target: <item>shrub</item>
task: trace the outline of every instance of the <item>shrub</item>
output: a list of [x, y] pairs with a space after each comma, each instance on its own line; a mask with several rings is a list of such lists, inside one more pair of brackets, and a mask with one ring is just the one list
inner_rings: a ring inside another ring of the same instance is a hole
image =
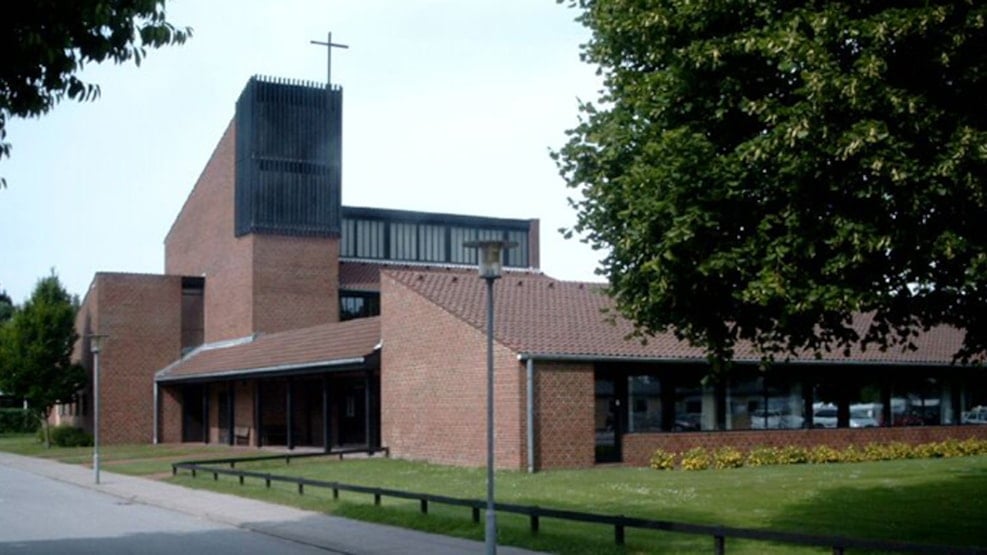
[[[50, 439], [52, 445], [60, 447], [86, 447], [94, 445], [92, 436], [80, 428], [66, 425], [55, 426], [50, 428]], [[40, 429], [39, 434], [43, 440], [44, 429]]]
[[650, 468], [658, 470], [669, 470], [675, 468], [675, 455], [660, 448], [658, 448], [651, 457], [649, 464]]
[[0, 433], [34, 433], [40, 426], [40, 422], [37, 416], [29, 410], [14, 408], [0, 409]]
[[843, 453], [832, 447], [825, 445], [817, 445], [810, 450], [807, 454], [809, 462], [815, 464], [823, 464], [844, 462], [845, 459]]
[[724, 447], [717, 450], [713, 455], [713, 461], [714, 467], [718, 469], [738, 468], [744, 465], [744, 456], [742, 452], [735, 448], [731, 447]]
[[789, 445], [780, 449], [778, 456], [778, 464], [804, 464], [808, 462], [808, 455], [805, 448], [799, 446]]
[[779, 464], [779, 450], [773, 447], [758, 447], [751, 450], [748, 454], [745, 461], [745, 466], [759, 466]]
[[707, 450], [702, 447], [695, 447], [685, 452], [682, 456], [680, 464], [684, 470], [704, 470], [709, 468], [712, 462], [712, 458]]

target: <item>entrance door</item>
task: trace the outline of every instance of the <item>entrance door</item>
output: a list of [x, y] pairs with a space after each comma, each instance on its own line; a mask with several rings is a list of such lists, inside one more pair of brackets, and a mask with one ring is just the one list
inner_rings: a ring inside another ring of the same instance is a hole
[[363, 378], [343, 380], [338, 387], [337, 402], [339, 421], [339, 445], [363, 445], [367, 443], [366, 432], [366, 384]]
[[620, 462], [622, 458], [621, 444], [622, 436], [626, 429], [626, 404], [627, 394], [626, 379], [621, 379], [608, 372], [597, 371], [595, 381], [595, 417], [596, 463]]
[[204, 394], [205, 390], [203, 385], [187, 385], [183, 387], [182, 398], [182, 411], [183, 415], [182, 426], [182, 442], [204, 442], [206, 438], [205, 428], [206, 418], [206, 403]]

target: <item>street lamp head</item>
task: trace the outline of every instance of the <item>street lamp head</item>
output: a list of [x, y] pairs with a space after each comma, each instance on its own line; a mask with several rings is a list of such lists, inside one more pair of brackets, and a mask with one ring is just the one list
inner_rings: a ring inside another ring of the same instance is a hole
[[479, 277], [486, 279], [496, 279], [500, 277], [502, 273], [502, 252], [507, 249], [517, 247], [518, 243], [514, 241], [494, 240], [466, 241], [463, 247], [472, 248], [476, 248], [479, 252], [478, 261]]
[[104, 341], [107, 336], [102, 334], [91, 334], [87, 336], [90, 342], [90, 352], [95, 354], [99, 353], [102, 348]]

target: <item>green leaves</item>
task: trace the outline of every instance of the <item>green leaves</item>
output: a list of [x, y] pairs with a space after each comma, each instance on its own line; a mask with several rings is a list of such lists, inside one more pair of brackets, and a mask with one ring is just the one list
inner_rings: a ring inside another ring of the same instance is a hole
[[[0, 48], [5, 62], [0, 65], [0, 159], [10, 154], [10, 144], [3, 141], [6, 120], [9, 116], [30, 117], [46, 113], [65, 97], [79, 101], [92, 101], [99, 97], [99, 86], [79, 81], [75, 75], [86, 63], [110, 60], [118, 64], [133, 59], [138, 66], [147, 49], [183, 43], [192, 36], [192, 28], [177, 29], [165, 19], [165, 0], [76, 0], [69, 2], [54, 0], [36, 0], [6, 10], [0, 21]], [[0, 188], [6, 183], [0, 178]]]
[[874, 322], [864, 339], [884, 348], [908, 345], [914, 330], [947, 323], [968, 330], [960, 360], [981, 359], [987, 352], [987, 283], [982, 260], [987, 252], [987, 205], [984, 178], [987, 173], [987, 49], [987, 4], [969, 1], [889, 2], [685, 1], [596, 0], [579, 2], [579, 20], [594, 32], [582, 58], [600, 68], [607, 88], [598, 104], [584, 109], [585, 119], [555, 156], [561, 175], [582, 197], [575, 200], [577, 228], [594, 247], [610, 249], [603, 267], [619, 310], [638, 324], [641, 335], [670, 330], [706, 348], [714, 360], [729, 360], [737, 340], [750, 339], [767, 358], [849, 348], [861, 339], [850, 326], [853, 314], [872, 313]]
[[53, 274], [39, 281], [32, 296], [21, 309], [15, 310], [12, 319], [0, 324], [0, 389], [7, 394], [26, 399], [31, 407], [44, 418], [55, 403], [72, 399], [86, 383], [85, 371], [78, 365], [72, 362], [71, 357], [77, 337], [74, 326], [77, 303], [62, 287], [57, 277]]

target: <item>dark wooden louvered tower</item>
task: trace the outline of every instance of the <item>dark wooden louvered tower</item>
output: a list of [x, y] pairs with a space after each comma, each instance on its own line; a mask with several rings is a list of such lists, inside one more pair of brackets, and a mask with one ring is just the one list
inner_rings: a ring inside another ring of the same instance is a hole
[[237, 101], [236, 116], [235, 232], [238, 237], [252, 233], [266, 234], [338, 237], [340, 232], [342, 88], [298, 81], [254, 76], [247, 84]]

